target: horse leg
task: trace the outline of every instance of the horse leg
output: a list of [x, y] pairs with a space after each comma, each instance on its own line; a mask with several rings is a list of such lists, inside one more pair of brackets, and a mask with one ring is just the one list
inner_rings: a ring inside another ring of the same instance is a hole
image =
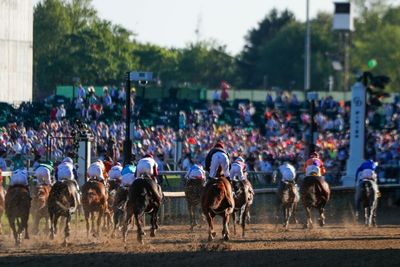
[[324, 206], [320, 206], [322, 207], [319, 207], [319, 212], [320, 216], [318, 221], [319, 221], [320, 226], [323, 227], [325, 224], [325, 219], [324, 210]]
[[311, 228], [313, 228], [313, 225], [311, 217], [311, 207], [307, 207], [305, 208], [306, 210], [306, 214], [307, 218], [306, 222], [304, 226], [305, 229], [306, 227], [306, 229], [310, 227]]
[[23, 238], [28, 239], [29, 239], [28, 223], [29, 217], [29, 210], [25, 216], [21, 218], [21, 227], [22, 225], [21, 231], [22, 233], [22, 230], [25, 230], [25, 237]]
[[223, 219], [223, 232], [222, 230], [223, 236], [223, 240], [225, 241], [229, 241], [229, 226], [228, 228], [229, 221], [229, 217], [230, 217], [229, 213], [225, 211]]
[[9, 218], [9, 223], [10, 227], [12, 230], [16, 245], [16, 246], [20, 246], [20, 239], [18, 238], [18, 234], [16, 228], [15, 222], [15, 218], [11, 217], [10, 215]]
[[64, 240], [63, 245], [66, 247], [68, 244], [68, 239], [70, 235], [70, 228], [71, 214], [67, 214], [69, 215], [66, 217], [64, 233]]
[[154, 209], [152, 213], [151, 214], [151, 223], [152, 225], [151, 232], [150, 236], [153, 237], [155, 237], [155, 233], [158, 228], [157, 219], [157, 217], [158, 209]]
[[190, 231], [193, 231], [194, 225], [193, 218], [194, 208], [192, 204], [190, 203], [188, 203], [189, 218], [190, 220]]
[[86, 226], [87, 239], [89, 239], [90, 227], [89, 219], [90, 215], [90, 213], [89, 212], [85, 210], [84, 213], [85, 218]]
[[232, 215], [232, 221], [234, 222], [233, 225], [233, 234], [236, 235], [236, 222], [235, 224], [236, 218], [236, 212], [237, 211], [233, 210]]
[[97, 237], [100, 237], [100, 230], [101, 224], [103, 217], [105, 217], [104, 211], [102, 210], [100, 210], [98, 214], [97, 222], [97, 226], [96, 233]]
[[54, 228], [55, 215], [54, 213], [50, 213], [49, 215], [50, 219], [50, 240], [53, 240], [55, 235]]
[[293, 206], [292, 212], [292, 216], [291, 216], [293, 219], [294, 224], [298, 224], [298, 221], [296, 216], [297, 204], [298, 203], [294, 203]]
[[213, 240], [216, 235], [216, 233], [214, 231], [214, 226], [213, 228], [214, 219], [213, 221], [214, 215], [213, 217], [209, 211], [205, 214], [208, 224], [209, 224], [209, 233], [208, 240], [209, 242]]
[[365, 226], [369, 226], [369, 209], [370, 208], [366, 207], [364, 209], [364, 220], [365, 218], [364, 222]]
[[37, 212], [33, 212], [32, 216], [33, 218], [33, 223], [32, 227], [33, 227], [32, 233], [35, 235], [37, 235], [39, 232], [39, 224], [40, 220], [39, 216]]
[[[128, 230], [128, 227], [132, 219], [133, 214], [133, 210], [132, 207], [127, 206], [126, 209], [126, 216], [122, 222], [120, 223], [124, 224], [122, 226], [122, 231], [123, 241], [126, 249], [126, 242]], [[117, 225], [115, 221], [115, 223], [115, 228]], [[121, 219], [121, 217], [118, 218]]]
[[92, 212], [90, 212], [91, 226], [91, 234], [94, 236], [92, 237], [96, 237], [96, 231], [95, 222], [96, 216], [95, 218], [95, 214], [92, 210]]
[[143, 214], [140, 215], [136, 213], [134, 215], [137, 227], [137, 239], [139, 243], [144, 244], [143, 238], [144, 232], [142, 229], [143, 221]]
[[249, 206], [247, 203], [242, 209], [243, 212], [242, 213], [241, 223], [242, 229], [242, 237], [245, 237], [245, 228], [246, 222], [248, 215]]

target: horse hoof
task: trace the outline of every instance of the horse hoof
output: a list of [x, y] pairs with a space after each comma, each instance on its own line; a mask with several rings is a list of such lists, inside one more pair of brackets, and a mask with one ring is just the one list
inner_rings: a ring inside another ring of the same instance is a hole
[[216, 232], [212, 232], [211, 234], [212, 238], [215, 238], [216, 236]]
[[326, 223], [322, 220], [320, 220], [319, 223], [320, 227], [323, 227], [325, 224]]
[[225, 235], [223, 239], [225, 241], [229, 241], [230, 237], [229, 239], [229, 235]]
[[62, 244], [63, 247], [68, 247], [68, 243], [65, 239], [64, 242]]
[[150, 236], [151, 237], [155, 237], [156, 235], [155, 236], [155, 231], [151, 231]]
[[303, 229], [308, 229], [308, 225], [306, 224], [304, 224], [303, 227]]
[[209, 242], [213, 241], [213, 237], [210, 235], [209, 234], [208, 241]]

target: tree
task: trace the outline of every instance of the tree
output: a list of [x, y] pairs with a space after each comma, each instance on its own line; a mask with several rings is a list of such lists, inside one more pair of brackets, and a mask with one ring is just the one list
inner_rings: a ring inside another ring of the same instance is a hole
[[240, 74], [243, 80], [241, 85], [249, 88], [260, 87], [263, 82], [264, 73], [257, 73], [257, 66], [260, 56], [262, 56], [261, 48], [273, 40], [283, 27], [295, 21], [295, 18], [293, 13], [287, 10], [280, 13], [274, 8], [258, 25], [257, 27], [250, 30], [246, 37], [246, 41], [245, 46], [238, 58], [238, 65]]

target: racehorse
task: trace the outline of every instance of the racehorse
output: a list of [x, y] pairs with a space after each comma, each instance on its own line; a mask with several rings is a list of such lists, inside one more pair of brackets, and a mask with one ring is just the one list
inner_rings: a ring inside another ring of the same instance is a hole
[[70, 226], [71, 216], [76, 210], [78, 206], [79, 202], [79, 194], [76, 186], [74, 181], [70, 180], [63, 180], [61, 181], [57, 181], [53, 186], [50, 191], [48, 199], [48, 209], [50, 220], [50, 239], [53, 240], [57, 232], [57, 228], [58, 220], [61, 216], [66, 217], [65, 223], [64, 234], [64, 245], [67, 245], [69, 234], [70, 236]]
[[[28, 228], [29, 210], [30, 212], [31, 201], [29, 191], [26, 186], [19, 185], [15, 185], [9, 187], [5, 196], [5, 208], [6, 214], [8, 218], [9, 224], [13, 232], [14, 238], [17, 246], [21, 245], [21, 235], [24, 230], [25, 232], [25, 239], [29, 239]], [[17, 223], [18, 231], [17, 231], [15, 223]]]
[[38, 185], [32, 187], [32, 198], [31, 211], [33, 219], [33, 233], [36, 234], [39, 232], [39, 223], [41, 218], [45, 218], [46, 225], [45, 232], [48, 232], [50, 228], [50, 224], [48, 208], [48, 200], [51, 187], [50, 185]]
[[223, 229], [222, 234], [225, 241], [229, 241], [229, 231], [228, 227], [230, 215], [233, 211], [235, 206], [235, 202], [232, 191], [232, 187], [229, 181], [225, 177], [221, 176], [219, 178], [213, 181], [209, 180], [203, 191], [201, 202], [202, 202], [202, 209], [205, 216], [209, 225], [209, 233], [208, 240], [212, 241], [216, 235], [214, 228], [214, 219], [217, 214], [223, 218]]
[[190, 230], [193, 231], [193, 228], [197, 225], [198, 225], [196, 221], [196, 215], [195, 217], [197, 206], [200, 204], [201, 200], [201, 194], [204, 188], [204, 181], [200, 179], [188, 179], [185, 184], [185, 197], [187, 202], [190, 219]]
[[1, 219], [5, 209], [5, 191], [3, 187], [2, 178], [0, 173], [0, 234], [2, 234], [2, 228]]
[[235, 204], [233, 213], [232, 213], [234, 229], [234, 234], [236, 234], [236, 212], [238, 212], [239, 218], [239, 222], [242, 228], [242, 237], [246, 236], [245, 235], [245, 225], [249, 215], [250, 208], [253, 202], [254, 196], [254, 192], [250, 181], [246, 179], [242, 181], [234, 181], [234, 189], [235, 193], [234, 198]]
[[161, 189], [155, 181], [147, 175], [145, 175], [140, 178], [136, 179], [129, 188], [127, 205], [126, 206], [126, 212], [127, 212], [125, 220], [123, 227], [123, 240], [125, 244], [128, 230], [128, 225], [133, 215], [137, 226], [137, 239], [140, 243], [144, 244], [143, 237], [144, 233], [143, 226], [143, 215], [148, 212], [151, 216], [150, 222], [151, 226], [151, 232], [150, 236], [154, 238], [157, 228], [158, 230], [157, 218], [157, 214], [160, 207], [162, 203], [163, 195]]
[[[100, 227], [102, 220], [103, 216], [107, 210], [108, 206], [107, 199], [108, 197], [105, 186], [103, 183], [95, 179], [90, 179], [83, 185], [82, 190], [82, 204], [86, 223], [87, 237], [89, 238], [90, 229], [92, 232], [93, 236], [98, 237], [100, 233]], [[97, 228], [95, 228], [95, 212], [98, 212], [97, 223]], [[91, 225], [90, 227], [89, 219], [91, 219]]]
[[115, 237], [115, 232], [118, 227], [122, 227], [125, 221], [126, 217], [126, 204], [127, 204], [129, 188], [125, 187], [120, 187], [117, 189], [115, 189], [110, 192], [110, 197], [114, 198], [112, 203], [108, 203], [113, 205], [111, 207], [113, 211], [113, 217], [114, 225], [111, 237]]
[[299, 200], [299, 196], [298, 194], [296, 185], [294, 181], [281, 181], [281, 184], [277, 192], [277, 198], [276, 223], [278, 223], [278, 214], [280, 209], [282, 208], [283, 214], [283, 226], [287, 231], [289, 224], [290, 219], [293, 215], [294, 220], [297, 225], [297, 220], [295, 214]]
[[367, 180], [363, 180], [361, 184], [361, 202], [364, 209], [365, 223], [366, 226], [376, 226], [376, 213], [378, 202], [378, 193], [373, 186], [371, 181]]
[[308, 176], [304, 178], [304, 179], [301, 185], [300, 190], [302, 202], [307, 214], [307, 220], [304, 226], [306, 228], [310, 227], [311, 229], [313, 226], [311, 215], [311, 208], [315, 208], [318, 209], [320, 216], [318, 220], [321, 227], [325, 224], [325, 219], [324, 210], [325, 206], [329, 200], [330, 196], [330, 189], [328, 184], [323, 177], [317, 176]]

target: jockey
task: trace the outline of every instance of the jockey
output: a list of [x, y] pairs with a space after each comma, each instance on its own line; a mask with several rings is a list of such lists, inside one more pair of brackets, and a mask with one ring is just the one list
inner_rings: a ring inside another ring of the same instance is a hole
[[186, 175], [185, 178], [189, 180], [205, 180], [205, 172], [201, 164], [196, 163], [191, 166]]
[[225, 177], [229, 180], [230, 180], [229, 166], [230, 164], [228, 155], [224, 148], [223, 144], [221, 142], [217, 142], [215, 146], [210, 150], [206, 157], [205, 164], [205, 170], [209, 172], [209, 178], [214, 179], [218, 179], [217, 175], [220, 175], [216, 172], [220, 169], [221, 169]]
[[158, 174], [158, 165], [151, 154], [149, 153], [148, 153], [141, 159], [139, 161], [136, 168], [136, 178], [138, 178], [142, 176], [140, 175], [146, 174], [150, 175], [151, 178], [157, 182], [156, 176], [157, 178]]
[[288, 162], [284, 162], [278, 169], [281, 180], [280, 182], [294, 182], [296, 177], [296, 171], [293, 165], [292, 165]]
[[359, 207], [360, 209], [361, 187], [362, 183], [364, 180], [368, 180], [372, 182], [371, 183], [373, 187], [375, 192], [380, 196], [379, 187], [378, 189], [377, 181], [376, 168], [378, 167], [378, 163], [373, 161], [374, 160], [366, 160], [366, 161], [362, 163], [356, 172], [355, 187], [355, 197], [356, 215], [358, 215]]
[[50, 187], [53, 183], [51, 175], [54, 171], [53, 164], [54, 163], [50, 161], [46, 163], [40, 163], [36, 169], [35, 170], [35, 180], [33, 181], [37, 182], [38, 185], [50, 185]]
[[75, 184], [79, 192], [79, 186], [76, 180], [78, 178], [76, 170], [73, 164], [73, 160], [69, 157], [67, 157], [58, 165], [57, 170], [55, 174], [56, 181], [69, 180], [73, 181]]
[[136, 168], [133, 162], [130, 162], [126, 165], [125, 165], [121, 172], [122, 177], [121, 178], [121, 187], [129, 187], [133, 182], [136, 178], [135, 174], [136, 170]]
[[13, 172], [10, 179], [10, 186], [20, 185], [28, 188], [28, 171], [24, 168], [22, 169], [18, 169], [14, 171]]
[[323, 161], [319, 158], [319, 154], [317, 152], [313, 152], [310, 154], [310, 158], [305, 162], [304, 167], [304, 171], [307, 172], [307, 167], [311, 165], [314, 165], [318, 167], [320, 171], [320, 174], [317, 176], [324, 176], [326, 172], [325, 169]]
[[122, 177], [121, 171], [122, 173], [122, 167], [120, 163], [117, 163], [115, 166], [111, 167], [111, 168], [108, 173], [109, 180], [121, 180], [121, 175]]
[[238, 180], [243, 181], [247, 178], [247, 173], [246, 166], [245, 162], [243, 158], [239, 156], [235, 160], [231, 165], [230, 171], [230, 175], [233, 180], [237, 178]]
[[96, 179], [104, 183], [105, 176], [104, 178], [105, 167], [104, 163], [100, 160], [97, 160], [97, 161], [93, 163], [89, 166], [87, 174], [88, 174], [89, 179]]

